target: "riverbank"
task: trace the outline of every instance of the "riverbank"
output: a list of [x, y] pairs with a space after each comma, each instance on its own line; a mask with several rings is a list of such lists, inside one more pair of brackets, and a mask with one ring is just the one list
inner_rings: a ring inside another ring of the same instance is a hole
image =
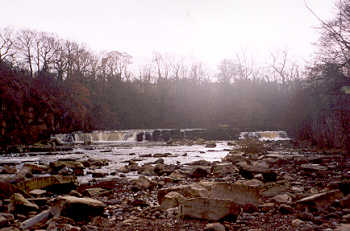
[[350, 222], [350, 198], [349, 194], [350, 156], [337, 150], [322, 151], [296, 147], [289, 141], [266, 142], [250, 141], [207, 141], [199, 139], [194, 141], [157, 144], [137, 147], [133, 145], [116, 146], [112, 145], [84, 146], [67, 151], [48, 153], [33, 153], [9, 154], [1, 158], [0, 205], [0, 227], [12, 227], [7, 230], [29, 229], [34, 230], [44, 229], [49, 230], [204, 230], [334, 230]]

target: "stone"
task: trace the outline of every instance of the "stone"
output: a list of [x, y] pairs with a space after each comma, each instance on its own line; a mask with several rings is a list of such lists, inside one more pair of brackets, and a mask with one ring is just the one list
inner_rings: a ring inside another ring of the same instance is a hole
[[49, 168], [49, 167], [45, 165], [42, 165], [36, 164], [27, 163], [23, 165], [23, 167], [28, 168], [30, 169], [33, 174], [44, 174], [48, 172]]
[[300, 200], [296, 201], [296, 207], [299, 209], [305, 209], [306, 207], [312, 211], [322, 210], [323, 209], [327, 208], [336, 200], [343, 198], [343, 194], [340, 190], [336, 189], [337, 190], [333, 190], [326, 192], [316, 194], [303, 198]]
[[59, 215], [64, 216], [78, 220], [84, 219], [89, 216], [93, 216], [102, 215], [106, 206], [103, 202], [90, 198], [80, 198], [72, 196], [60, 196], [56, 198], [53, 213], [57, 216]]
[[287, 192], [289, 187], [287, 186], [289, 185], [284, 182], [271, 182], [269, 183], [264, 185], [264, 187], [260, 190], [260, 194], [265, 197], [271, 197]]
[[48, 192], [45, 190], [39, 189], [35, 189], [33, 190], [32, 190], [28, 193], [31, 195], [36, 196], [34, 197], [39, 197], [44, 195]]
[[95, 187], [97, 188], [90, 188], [86, 189], [83, 193], [85, 194], [83, 195], [86, 195], [90, 197], [96, 197], [108, 191], [100, 187]]
[[337, 231], [349, 231], [350, 229], [350, 224], [341, 224], [334, 230]]
[[348, 194], [348, 195], [340, 199], [340, 204], [342, 208], [349, 208], [350, 210], [350, 194]]
[[92, 169], [101, 168], [103, 166], [107, 166], [109, 164], [109, 160], [105, 159], [93, 159], [91, 158], [87, 160], [80, 162], [85, 166], [83, 167], [88, 167]]
[[55, 176], [36, 177], [16, 183], [16, 186], [20, 189], [24, 191], [29, 192], [35, 189], [45, 189], [54, 191], [67, 192], [67, 193], [77, 186], [77, 182], [76, 177], [74, 176], [67, 176], [53, 175]]
[[118, 169], [116, 170], [119, 172], [126, 173], [130, 172], [130, 171], [127, 166], [123, 166]]
[[319, 172], [326, 171], [329, 169], [327, 167], [319, 165], [320, 164], [303, 164], [299, 166], [301, 167], [300, 168], [307, 171], [315, 171]]
[[236, 183], [237, 183], [248, 186], [248, 187], [259, 188], [263, 186], [264, 184], [263, 182], [257, 179], [253, 179], [249, 180], [244, 180], [236, 181]]
[[208, 170], [206, 168], [198, 166], [199, 167], [194, 167], [190, 172], [190, 177], [195, 178], [201, 178], [206, 177], [210, 174]]
[[26, 229], [30, 228], [38, 223], [42, 222], [43, 221], [48, 219], [51, 214], [51, 212], [50, 210], [46, 210], [28, 219], [23, 222], [22, 221], [21, 227], [22, 229]]
[[55, 174], [57, 173], [64, 168], [72, 169], [74, 174], [77, 176], [81, 176], [84, 175], [84, 166], [82, 162], [71, 160], [59, 160], [57, 161], [49, 163], [53, 173]]
[[207, 148], [215, 148], [216, 147], [216, 143], [214, 142], [209, 142], [204, 146]]
[[209, 193], [207, 189], [200, 185], [196, 184], [193, 184], [189, 185], [184, 185], [176, 186], [168, 188], [165, 188], [158, 190], [157, 196], [158, 200], [158, 203], [161, 204], [165, 196], [166, 195], [170, 192], [175, 192], [179, 193], [185, 197], [185, 198], [204, 197], [208, 197], [208, 195]]
[[269, 167], [267, 163], [263, 161], [256, 161], [249, 164], [248, 164], [245, 162], [241, 162], [237, 164], [238, 170], [239, 168], [239, 172], [244, 178], [248, 179], [252, 179], [253, 178], [255, 174], [262, 174], [264, 179], [264, 181], [268, 182], [271, 181], [276, 181], [277, 177], [277, 174], [271, 169]]
[[286, 194], [283, 194], [277, 195], [272, 198], [272, 201], [280, 203], [290, 204], [292, 201], [291, 195], [290, 197], [289, 195], [285, 193]]
[[204, 229], [206, 231], [224, 231], [226, 230], [224, 225], [223, 225], [220, 223], [210, 223], [206, 225]]
[[9, 223], [8, 218], [7, 220], [4, 216], [0, 215], [0, 228], [5, 226], [9, 225]]
[[182, 202], [186, 199], [184, 196], [177, 192], [172, 191], [172, 192], [167, 193], [164, 197], [160, 205], [160, 208], [163, 210], [168, 210], [166, 209], [177, 207]]
[[62, 228], [62, 230], [69, 231], [79, 231], [82, 229], [79, 227], [68, 224], [64, 224]]
[[154, 170], [156, 168], [153, 165], [149, 164], [144, 164], [138, 171], [139, 174], [142, 174], [146, 176], [153, 176], [157, 175]]
[[219, 163], [212, 166], [211, 171], [212, 174], [216, 177], [224, 177], [231, 174], [235, 173], [239, 171], [232, 163]]
[[131, 181], [132, 188], [137, 189], [135, 190], [140, 190], [149, 189], [155, 186], [156, 185], [155, 182], [151, 181], [151, 180], [144, 176], [139, 176], [139, 178], [132, 180]]
[[21, 230], [16, 227], [11, 226], [9, 227], [1, 228], [0, 231], [19, 231]]
[[35, 211], [39, 210], [39, 206], [29, 201], [22, 195], [18, 193], [15, 193], [11, 196], [10, 201], [9, 208], [9, 212], [12, 212], [24, 214], [29, 212], [31, 211]]
[[181, 194], [186, 198], [205, 197], [209, 198], [218, 199], [230, 200], [240, 205], [244, 205], [248, 204], [257, 205], [260, 203], [260, 196], [258, 190], [255, 188], [240, 184], [233, 183], [215, 182], [201, 182], [198, 184], [184, 185], [167, 188], [158, 190], [158, 201], [160, 205], [165, 195], [170, 192], [173, 191], [177, 192]]
[[17, 182], [22, 181], [26, 179], [34, 177], [33, 176], [32, 170], [31, 168], [27, 166], [23, 166], [16, 175], [15, 177], [16, 181]]
[[293, 186], [292, 186], [291, 190], [298, 193], [304, 192], [304, 188], [303, 187]]
[[347, 214], [342, 217], [342, 218], [344, 222], [349, 223], [350, 223], [350, 214]]
[[259, 206], [260, 210], [264, 212], [267, 212], [271, 210], [275, 207], [275, 204], [273, 203], [265, 203], [260, 205]]
[[164, 164], [164, 159], [162, 158], [160, 158], [158, 159], [152, 163], [156, 164]]
[[91, 173], [93, 178], [102, 178], [107, 176], [109, 174], [106, 172], [98, 172], [96, 171]]
[[305, 222], [299, 219], [294, 219], [291, 223], [293, 227], [297, 228], [298, 227], [302, 226]]
[[17, 172], [17, 171], [16, 167], [6, 166], [5, 166], [0, 170], [0, 174], [16, 174]]
[[176, 170], [172, 172], [169, 176], [171, 178], [173, 178], [177, 180], [181, 180], [186, 178], [186, 175], [184, 174], [179, 170]]
[[294, 208], [289, 205], [285, 204], [281, 204], [279, 208], [279, 211], [283, 214], [291, 214], [295, 212]]
[[182, 202], [179, 208], [179, 212], [181, 217], [185, 218], [187, 217], [199, 219], [203, 219], [211, 221], [218, 221], [224, 219], [228, 219], [231, 221], [235, 221], [237, 217], [241, 211], [241, 207], [233, 201], [227, 200], [214, 199], [206, 198], [191, 198], [193, 199], [188, 199]]
[[244, 161], [243, 153], [232, 153], [232, 151], [222, 159], [225, 161], [227, 161], [233, 163], [233, 164], [238, 163], [242, 161]]
[[206, 188], [209, 192], [209, 198], [214, 198], [234, 201], [236, 203], [240, 205], [244, 205], [249, 204], [258, 205], [260, 202], [260, 197], [258, 189], [249, 186], [236, 183], [214, 182], [200, 182], [200, 185]]
[[24, 195], [27, 194], [24, 191], [15, 186], [15, 185], [8, 182], [3, 182], [5, 181], [0, 180], [0, 198], [10, 198], [13, 193], [20, 193]]
[[189, 162], [191, 163], [186, 163], [186, 165], [190, 165], [201, 166], [211, 166], [211, 162], [210, 162], [206, 160], [196, 160], [198, 161]]
[[0, 228], [10, 225], [10, 222], [11, 224], [14, 220], [14, 215], [9, 213], [0, 213]]
[[158, 153], [151, 155], [155, 158], [162, 158], [166, 157], [171, 156], [171, 153]]

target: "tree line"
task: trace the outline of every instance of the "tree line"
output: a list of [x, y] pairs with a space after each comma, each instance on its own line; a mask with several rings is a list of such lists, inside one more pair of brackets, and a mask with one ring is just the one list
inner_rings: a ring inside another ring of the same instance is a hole
[[151, 62], [136, 68], [132, 66], [132, 56], [126, 52], [114, 51], [96, 53], [84, 45], [60, 38], [55, 34], [30, 30], [13, 30], [6, 28], [0, 29], [0, 103], [1, 109], [0, 120], [1, 136], [2, 142], [31, 142], [33, 137], [38, 138], [53, 133], [81, 130], [97, 130], [140, 128], [181, 128], [230, 126], [244, 130], [270, 130], [281, 129], [288, 130], [291, 136], [322, 146], [333, 147], [343, 147], [350, 143], [349, 133], [349, 60], [350, 42], [348, 34], [350, 30], [350, 5], [349, 1], [340, 1], [337, 6], [340, 13], [333, 19], [328, 22], [322, 21], [321, 36], [319, 43], [319, 55], [312, 65], [300, 66], [292, 62], [286, 51], [272, 54], [268, 65], [259, 66], [243, 54], [239, 54], [234, 58], [221, 60], [215, 73], [209, 71], [204, 63], [196, 61], [188, 61], [184, 58], [154, 52]]

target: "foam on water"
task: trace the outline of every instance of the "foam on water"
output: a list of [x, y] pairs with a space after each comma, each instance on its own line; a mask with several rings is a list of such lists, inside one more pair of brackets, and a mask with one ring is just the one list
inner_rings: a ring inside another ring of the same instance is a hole
[[262, 141], [275, 141], [286, 140], [290, 140], [290, 139], [285, 131], [258, 131], [254, 132], [241, 132], [240, 135], [239, 139], [252, 138], [256, 138]]

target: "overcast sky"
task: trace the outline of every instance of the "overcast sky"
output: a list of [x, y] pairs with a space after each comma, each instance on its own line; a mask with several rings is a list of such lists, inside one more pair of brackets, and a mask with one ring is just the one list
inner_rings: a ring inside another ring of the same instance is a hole
[[[165, 52], [179, 55], [195, 57], [211, 65], [217, 65], [221, 59], [232, 57], [238, 52], [246, 52], [260, 60], [267, 56], [269, 52], [285, 49], [289, 50], [289, 54], [302, 59], [307, 59], [314, 50], [312, 43], [317, 41], [318, 34], [314, 27], [320, 24], [306, 8], [303, 0], [98, 0], [62, 0], [58, 1], [40, 0], [0, 0], [0, 27], [11, 26], [15, 28], [27, 28], [42, 31], [53, 32], [64, 38], [84, 43], [95, 51], [110, 50], [126, 51], [134, 57], [137, 63], [152, 55], [153, 51]], [[330, 18], [334, 12], [334, 0], [306, 0], [311, 8], [321, 17], [325, 19]]]

